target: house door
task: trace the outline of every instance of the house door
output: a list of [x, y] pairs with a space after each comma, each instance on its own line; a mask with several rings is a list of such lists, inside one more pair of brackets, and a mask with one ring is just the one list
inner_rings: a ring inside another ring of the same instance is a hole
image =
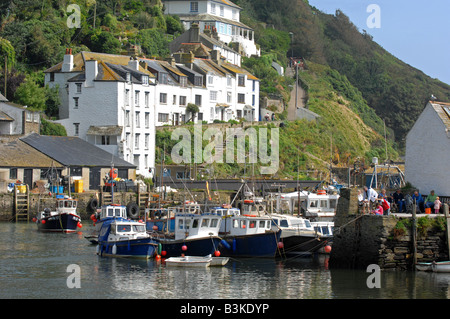
[[31, 188], [32, 190], [33, 178], [33, 170], [31, 169], [24, 169], [24, 172], [23, 183], [28, 185], [30, 190]]
[[90, 168], [89, 175], [89, 189], [99, 189], [100, 185], [100, 168], [94, 167], [95, 168]]

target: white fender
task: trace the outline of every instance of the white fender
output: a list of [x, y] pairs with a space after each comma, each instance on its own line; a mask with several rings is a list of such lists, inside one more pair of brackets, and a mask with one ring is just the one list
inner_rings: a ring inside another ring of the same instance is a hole
[[112, 248], [112, 253], [114, 256], [117, 252], [117, 248], [115, 243]]

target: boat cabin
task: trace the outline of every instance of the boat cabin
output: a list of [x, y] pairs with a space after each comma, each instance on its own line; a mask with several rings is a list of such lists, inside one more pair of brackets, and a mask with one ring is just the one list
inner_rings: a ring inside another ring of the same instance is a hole
[[177, 214], [175, 217], [175, 239], [187, 239], [200, 238], [214, 236], [218, 236], [221, 220], [219, 216], [211, 214], [204, 214], [200, 215], [196, 214]]
[[246, 235], [259, 234], [264, 233], [271, 230], [271, 218], [266, 216], [262, 216], [258, 217], [255, 215], [250, 216], [242, 215], [237, 216], [231, 216], [226, 218], [222, 220], [222, 225], [219, 234], [224, 235], [235, 235], [233, 236]]
[[117, 221], [109, 224], [110, 229], [108, 237], [108, 241], [118, 241], [134, 239], [145, 238], [149, 237], [148, 233], [147, 235], [145, 224], [134, 221]]
[[211, 214], [215, 214], [222, 217], [229, 216], [236, 216], [240, 215], [240, 210], [237, 208], [233, 208], [213, 207], [215, 208], [211, 208], [210, 211]]
[[107, 205], [101, 207], [100, 216], [100, 220], [102, 220], [108, 218], [122, 218], [127, 219], [127, 211], [126, 206], [116, 205]]
[[282, 215], [274, 214], [275, 215], [271, 215], [273, 225], [276, 225], [282, 228], [286, 228], [291, 227], [299, 229], [306, 229], [310, 230], [313, 229], [311, 222], [307, 219], [300, 217], [291, 216], [287, 215], [286, 216]]
[[323, 236], [327, 237], [331, 237], [333, 236], [334, 226], [334, 222], [312, 222], [311, 224], [316, 231], [321, 233]]
[[71, 198], [66, 195], [64, 198], [57, 198], [56, 203], [56, 210], [52, 212], [49, 208], [45, 208], [44, 211], [40, 212], [39, 220], [45, 217], [56, 215], [63, 213], [71, 213], [76, 214], [77, 205], [78, 201], [75, 199]]

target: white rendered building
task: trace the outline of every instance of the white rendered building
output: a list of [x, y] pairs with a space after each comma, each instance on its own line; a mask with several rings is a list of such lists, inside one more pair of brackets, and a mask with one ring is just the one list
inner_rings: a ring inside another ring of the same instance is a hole
[[68, 51], [64, 57], [64, 61], [46, 70], [45, 81], [50, 87], [59, 86], [61, 102], [59, 121], [66, 129], [68, 136], [77, 136], [137, 166], [137, 174], [149, 176], [149, 169], [154, 167], [155, 159], [155, 144], [154, 79], [153, 75], [140, 65], [138, 61], [125, 56], [87, 52], [82, 52], [74, 56]]
[[450, 171], [448, 167], [450, 160], [450, 103], [446, 103], [433, 101], [429, 101], [421, 114], [407, 135], [406, 139], [405, 168], [406, 181], [410, 182], [414, 187], [418, 188], [421, 194], [426, 195], [433, 189], [438, 196], [450, 196]]
[[220, 40], [227, 44], [236, 43], [239, 48], [235, 48], [240, 53], [248, 57], [253, 55], [260, 56], [260, 50], [255, 43], [254, 38], [254, 30], [239, 21], [241, 8], [230, 1], [226, 0], [200, 0], [196, 1], [184, 0], [163, 0], [166, 14], [178, 15], [183, 23], [186, 30], [190, 29], [192, 24], [197, 23], [201, 30], [212, 30], [217, 32]]

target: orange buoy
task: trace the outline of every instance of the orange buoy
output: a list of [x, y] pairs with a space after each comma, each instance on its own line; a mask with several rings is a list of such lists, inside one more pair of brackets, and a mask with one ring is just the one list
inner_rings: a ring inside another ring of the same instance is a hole
[[326, 245], [324, 248], [324, 250], [326, 253], [330, 253], [332, 248], [331, 247], [330, 245]]

